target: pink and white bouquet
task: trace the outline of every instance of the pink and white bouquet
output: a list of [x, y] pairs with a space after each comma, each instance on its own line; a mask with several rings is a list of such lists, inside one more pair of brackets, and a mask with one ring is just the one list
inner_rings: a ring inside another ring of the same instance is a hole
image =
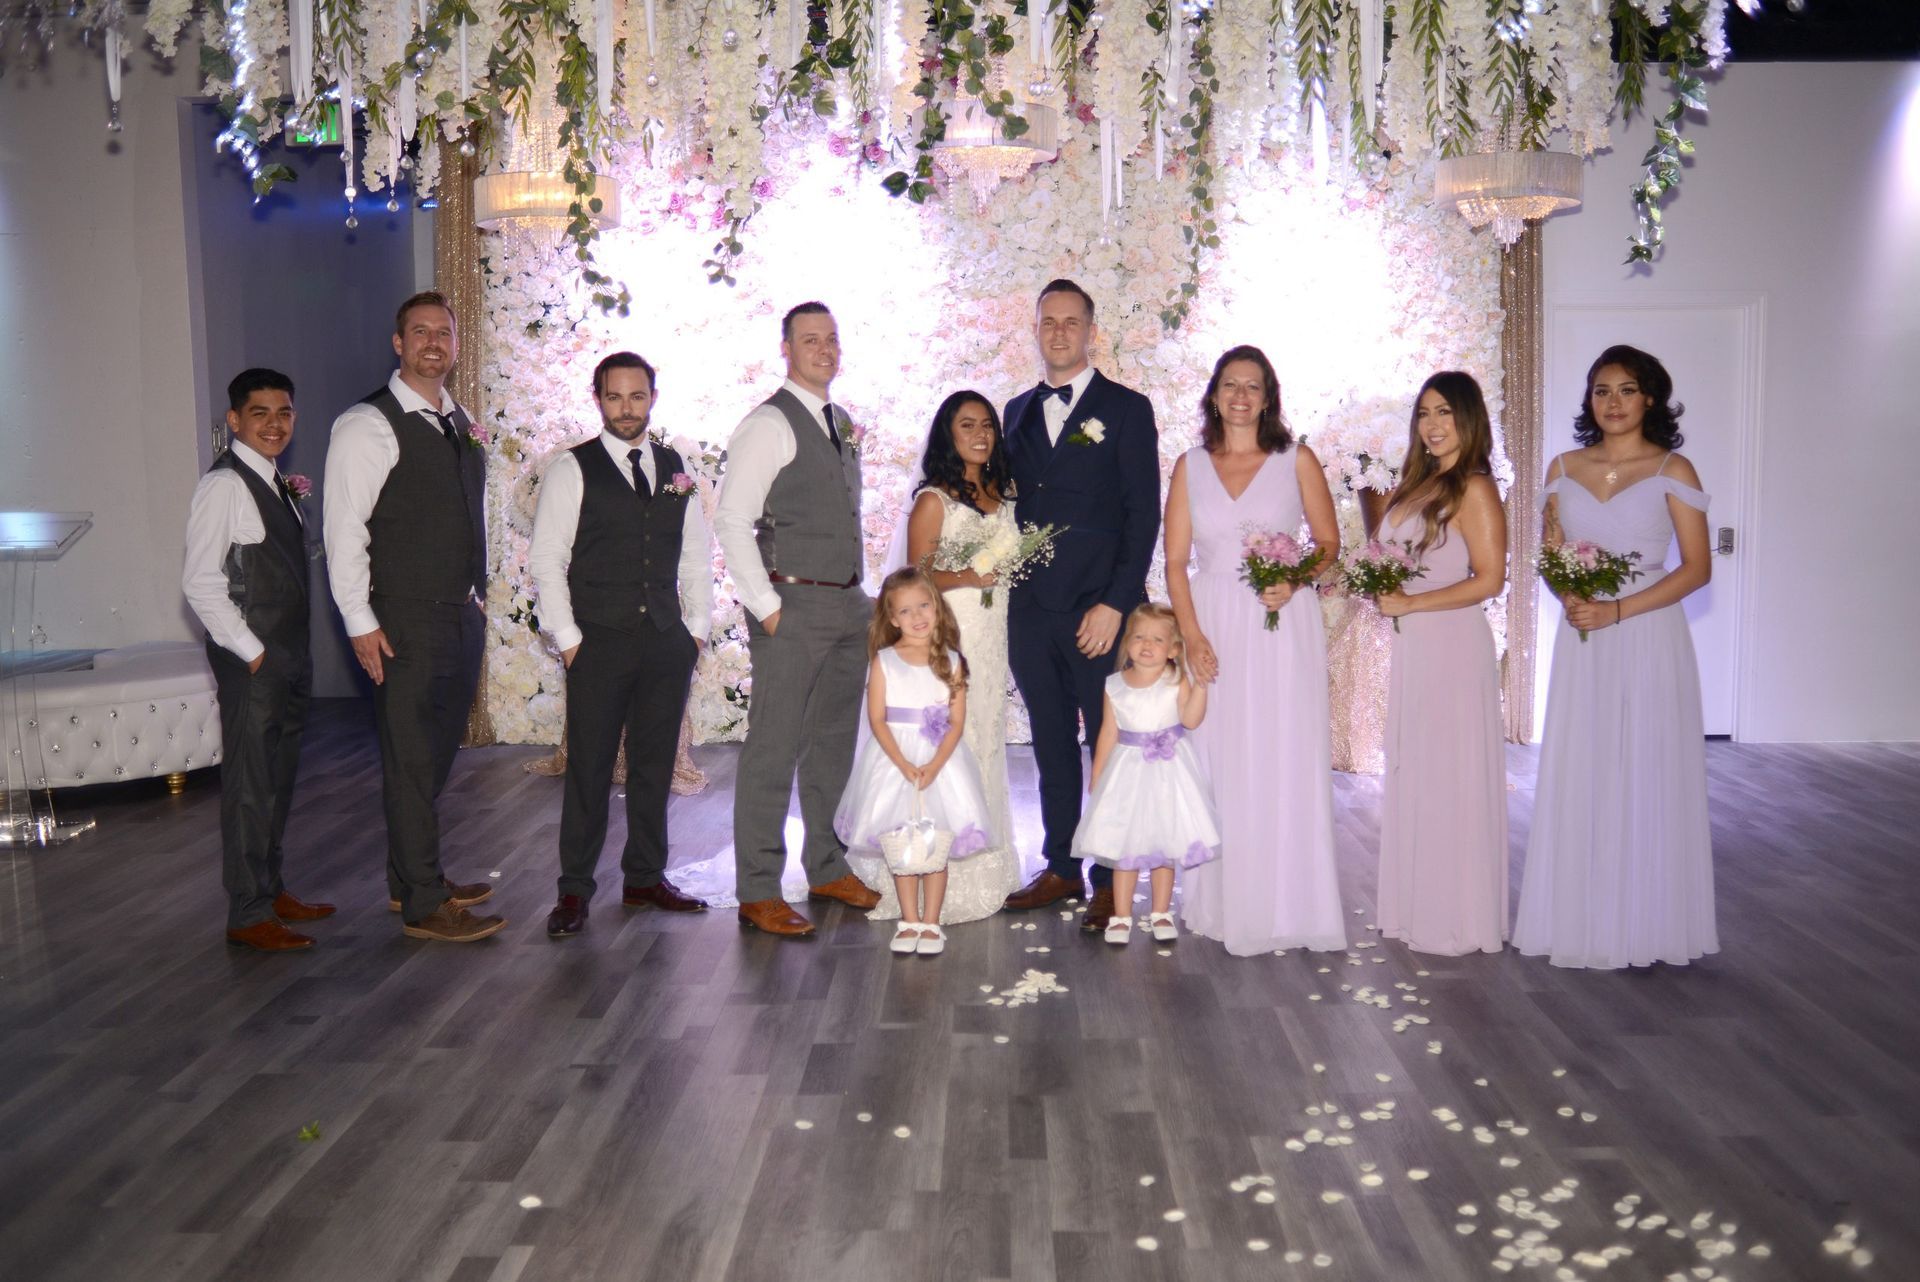
[[981, 589], [980, 605], [991, 609], [996, 586], [1012, 587], [1034, 567], [1051, 562], [1057, 537], [1065, 527], [1026, 525], [1017, 529], [1007, 522], [998, 524], [972, 537], [947, 536], [942, 538], [932, 557], [932, 567], [952, 573], [970, 569], [982, 577], [994, 576], [996, 583]]
[[[1600, 596], [1615, 596], [1628, 581], [1640, 577], [1642, 572], [1635, 567], [1640, 558], [1639, 552], [1616, 553], [1590, 541], [1583, 541], [1543, 546], [1536, 555], [1536, 568], [1543, 579], [1557, 595], [1591, 601]], [[1584, 644], [1589, 637], [1585, 630], [1580, 630], [1580, 639]]]
[[[1343, 586], [1352, 594], [1374, 598], [1398, 591], [1406, 582], [1424, 576], [1426, 569], [1419, 562], [1410, 542], [1384, 541], [1374, 539], [1342, 563]], [[1399, 618], [1392, 619], [1395, 632], [1400, 631]]]
[[[1323, 558], [1323, 551], [1283, 533], [1251, 527], [1244, 529], [1242, 578], [1258, 594], [1283, 582], [1298, 587], [1313, 580]], [[1277, 630], [1279, 612], [1269, 608], [1265, 618], [1265, 630]]]

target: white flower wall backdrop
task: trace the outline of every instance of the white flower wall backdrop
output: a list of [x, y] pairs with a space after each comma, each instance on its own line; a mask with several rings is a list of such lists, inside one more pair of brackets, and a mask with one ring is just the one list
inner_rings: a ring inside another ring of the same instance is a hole
[[[1428, 201], [1430, 173], [1404, 162], [1312, 173], [1297, 148], [1255, 150], [1214, 177], [1221, 246], [1207, 256], [1185, 324], [1169, 331], [1161, 309], [1187, 276], [1188, 189], [1180, 173], [1130, 178], [1126, 203], [1102, 224], [1095, 126], [1069, 118], [1059, 160], [998, 192], [983, 212], [964, 199], [919, 205], [890, 198], [861, 169], [859, 134], [770, 127], [757, 189], [761, 206], [729, 287], [710, 284], [702, 264], [729, 223], [727, 189], [706, 161], [629, 149], [615, 163], [627, 225], [602, 238], [599, 260], [633, 292], [629, 316], [604, 313], [570, 269], [572, 249], [512, 236], [498, 240], [488, 262], [486, 409], [493, 442], [490, 692], [496, 732], [503, 741], [557, 742], [563, 721], [561, 666], [541, 635], [526, 560], [538, 474], [555, 452], [597, 431], [590, 370], [609, 350], [635, 349], [660, 369], [655, 424], [695, 467], [709, 509], [730, 430], [780, 382], [779, 318], [793, 303], [820, 298], [836, 313], [846, 354], [834, 397], [865, 427], [866, 531], [870, 567], [882, 558], [906, 504], [933, 411], [948, 392], [974, 387], [998, 405], [1039, 376], [1031, 329], [1036, 291], [1056, 275], [1078, 279], [1098, 301], [1096, 365], [1150, 396], [1159, 417], [1164, 468], [1197, 441], [1199, 395], [1220, 352], [1239, 342], [1261, 345], [1279, 369], [1286, 415], [1326, 463], [1350, 538], [1360, 531], [1349, 485], [1384, 485], [1405, 450], [1408, 408], [1418, 384], [1435, 369], [1464, 368], [1482, 381], [1497, 423], [1501, 405], [1498, 247]], [[714, 644], [699, 666], [691, 705], [697, 742], [742, 736], [749, 671], [742, 615], [717, 554]]]

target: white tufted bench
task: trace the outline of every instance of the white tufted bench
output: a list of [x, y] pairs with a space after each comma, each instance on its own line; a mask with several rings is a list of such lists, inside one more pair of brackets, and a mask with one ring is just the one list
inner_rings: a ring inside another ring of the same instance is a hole
[[58, 788], [163, 776], [177, 792], [187, 771], [219, 763], [222, 743], [214, 679], [202, 644], [186, 642], [142, 643], [97, 654], [92, 667], [21, 678], [23, 687], [32, 682], [37, 696], [37, 718], [22, 688], [18, 715], [27, 722], [21, 743], [37, 734], [44, 759], [45, 787]]

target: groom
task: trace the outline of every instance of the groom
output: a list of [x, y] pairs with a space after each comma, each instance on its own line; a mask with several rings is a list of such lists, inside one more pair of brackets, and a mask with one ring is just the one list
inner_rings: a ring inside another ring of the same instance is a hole
[[[1159, 528], [1160, 496], [1157, 433], [1151, 404], [1143, 394], [1108, 380], [1092, 368], [1088, 355], [1096, 333], [1093, 298], [1074, 282], [1058, 278], [1045, 286], [1038, 299], [1035, 334], [1045, 374], [1041, 384], [1012, 398], [1006, 407], [1007, 443], [1021, 522], [1064, 527], [1051, 562], [1038, 567], [1009, 593], [1009, 664], [1029, 714], [1042, 803], [1046, 869], [1005, 901], [1008, 910], [1036, 909], [1082, 893], [1081, 862], [1071, 854], [1083, 793], [1079, 722], [1084, 721], [1086, 743], [1094, 744], [1101, 729], [1105, 678], [1114, 668], [1113, 653], [1127, 614], [1145, 600], [1145, 582]], [[1081, 928], [1102, 932], [1114, 911], [1110, 872], [1097, 864], [1092, 871], [1094, 894]]]

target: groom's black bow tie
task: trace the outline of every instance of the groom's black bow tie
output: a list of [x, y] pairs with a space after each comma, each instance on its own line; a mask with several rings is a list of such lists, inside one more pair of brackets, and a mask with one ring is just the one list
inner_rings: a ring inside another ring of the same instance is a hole
[[1072, 398], [1072, 389], [1071, 384], [1056, 387], [1043, 384], [1037, 385], [1036, 394], [1043, 399], [1049, 396], [1056, 396], [1065, 405], [1070, 405]]

